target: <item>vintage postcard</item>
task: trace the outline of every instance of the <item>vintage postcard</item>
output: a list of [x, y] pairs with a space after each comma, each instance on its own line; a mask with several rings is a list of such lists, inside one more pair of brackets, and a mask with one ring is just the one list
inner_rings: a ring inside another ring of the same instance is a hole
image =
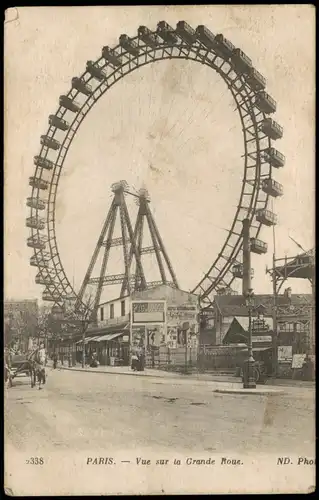
[[9, 496], [40, 496], [252, 493], [309, 493], [315, 490], [315, 174], [315, 9], [310, 5], [219, 6], [17, 7], [5, 11], [5, 289], [4, 312], [4, 490]]

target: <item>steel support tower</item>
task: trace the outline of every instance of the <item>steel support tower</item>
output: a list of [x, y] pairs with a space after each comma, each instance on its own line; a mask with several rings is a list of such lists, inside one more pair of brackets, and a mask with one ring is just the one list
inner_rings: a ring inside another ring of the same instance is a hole
[[[137, 194], [129, 191], [126, 181], [119, 181], [111, 185], [114, 196], [108, 213], [104, 223], [94, 251], [79, 292], [75, 306], [75, 310], [79, 310], [83, 305], [83, 301], [89, 286], [93, 286], [94, 290], [92, 304], [92, 320], [96, 322], [96, 314], [101, 298], [103, 287], [110, 285], [121, 285], [120, 297], [129, 295], [135, 290], [144, 290], [162, 284], [169, 284], [174, 287], [178, 287], [177, 279], [169, 259], [153, 216], [150, 210], [148, 192], [144, 189]], [[161, 279], [157, 281], [146, 281], [141, 255], [155, 253]], [[108, 274], [110, 254], [112, 247], [122, 247], [123, 255], [124, 272], [120, 274]], [[136, 197], [139, 207], [134, 231], [125, 198], [126, 193]], [[152, 246], [143, 246], [143, 235], [145, 226], [148, 226], [152, 241]], [[115, 238], [114, 234], [117, 221], [120, 225], [120, 237]], [[170, 278], [167, 280], [167, 271]]]
[[[149, 206], [150, 200], [149, 195], [146, 189], [140, 189], [137, 202], [139, 206], [134, 232], [135, 247], [141, 260], [144, 254], [155, 254], [160, 276], [160, 281], [152, 281], [147, 283], [148, 288], [161, 284], [168, 284], [178, 289], [178, 282], [173, 268], [169, 258], [159, 231]], [[142, 277], [140, 273], [141, 266], [136, 265], [134, 283], [134, 289], [139, 290], [145, 288], [142, 282]], [[152, 244], [147, 246], [142, 245], [146, 228], [148, 228]], [[122, 284], [121, 294], [124, 294], [127, 287], [127, 275]], [[131, 266], [132, 259], [134, 254], [132, 245], [129, 258], [129, 266]]]

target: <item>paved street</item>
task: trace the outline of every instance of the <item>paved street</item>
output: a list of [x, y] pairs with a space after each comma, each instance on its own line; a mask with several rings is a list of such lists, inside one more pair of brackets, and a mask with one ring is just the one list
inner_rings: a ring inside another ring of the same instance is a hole
[[217, 394], [212, 391], [224, 384], [216, 382], [207, 383], [193, 380], [113, 375], [98, 373], [93, 374], [60, 370], [53, 371], [49, 367], [47, 383], [43, 390], [31, 389], [27, 377], [16, 378], [14, 387], [5, 392], [6, 437], [11, 446], [20, 451], [43, 452], [49, 450], [75, 449], [81, 451], [90, 449], [105, 450], [106, 444], [114, 450], [155, 449], [178, 452], [230, 452], [235, 453], [260, 451], [284, 454], [293, 453], [313, 455], [314, 429], [314, 390], [310, 388], [285, 388], [285, 394], [267, 396], [232, 394]]

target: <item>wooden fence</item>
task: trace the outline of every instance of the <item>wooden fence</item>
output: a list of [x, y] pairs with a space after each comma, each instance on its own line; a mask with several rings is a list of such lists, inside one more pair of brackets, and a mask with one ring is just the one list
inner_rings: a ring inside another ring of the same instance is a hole
[[166, 347], [162, 347], [153, 349], [146, 354], [146, 367], [150, 368], [170, 370], [180, 370], [185, 368], [202, 372], [209, 371], [228, 371], [235, 372], [239, 359], [243, 355], [245, 350], [241, 347], [215, 346], [201, 346], [198, 348], [190, 348], [180, 347], [173, 349]]

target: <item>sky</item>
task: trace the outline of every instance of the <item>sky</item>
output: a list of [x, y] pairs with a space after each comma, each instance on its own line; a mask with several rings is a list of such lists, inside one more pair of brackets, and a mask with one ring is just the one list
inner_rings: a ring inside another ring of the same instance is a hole
[[[286, 167], [274, 172], [274, 178], [284, 185], [284, 196], [273, 203], [273, 211], [278, 214], [279, 222], [276, 228], [276, 257], [295, 254], [299, 251], [289, 235], [307, 249], [314, 247], [315, 58], [315, 15], [312, 6], [280, 6], [233, 6], [109, 7], [45, 7], [9, 9], [5, 26], [5, 297], [14, 299], [41, 298], [42, 287], [34, 283], [36, 269], [28, 264], [33, 251], [25, 245], [29, 233], [24, 223], [28, 213], [26, 198], [31, 194], [27, 179], [34, 173], [33, 158], [40, 150], [40, 135], [46, 133], [49, 114], [57, 112], [59, 96], [70, 90], [72, 77], [83, 73], [87, 61], [99, 59], [103, 45], [115, 46], [122, 32], [134, 36], [139, 25], [146, 25], [152, 29], [163, 19], [173, 26], [181, 19], [194, 26], [204, 24], [214, 33], [222, 33], [251, 57], [255, 67], [267, 78], [267, 91], [277, 100], [277, 111], [274, 117], [284, 128], [284, 137], [274, 145], [286, 156]], [[191, 290], [207, 271], [221, 248], [231, 224], [239, 198], [243, 173], [243, 145], [240, 121], [230, 94], [220, 77], [213, 70], [192, 62], [166, 61], [149, 65], [129, 75], [107, 92], [92, 109], [77, 132], [66, 159], [58, 190], [56, 210], [56, 229], [60, 255], [69, 280], [79, 289], [112, 199], [111, 184], [124, 178], [134, 190], [146, 186], [151, 196], [151, 208], [182, 289]], [[259, 237], [269, 244], [269, 252], [264, 256], [251, 256], [255, 275], [252, 285], [256, 293], [271, 292], [271, 280], [264, 270], [271, 266], [273, 247], [272, 229], [264, 227]], [[109, 274], [122, 271], [120, 256], [114, 255]], [[309, 291], [307, 282], [292, 282], [293, 291]], [[133, 216], [138, 207], [128, 198], [129, 208]], [[146, 264], [148, 276], [154, 272], [154, 262]], [[107, 289], [104, 301], [116, 294], [115, 290]]]

